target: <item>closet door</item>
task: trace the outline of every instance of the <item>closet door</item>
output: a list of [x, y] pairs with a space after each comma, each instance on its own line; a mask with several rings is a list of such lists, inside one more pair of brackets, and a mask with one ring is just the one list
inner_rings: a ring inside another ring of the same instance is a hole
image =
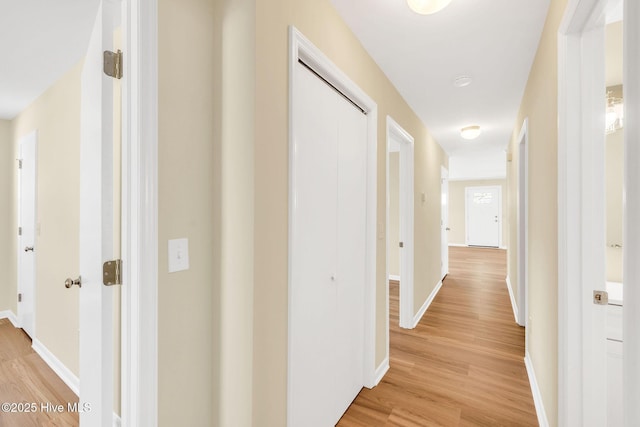
[[335, 391], [337, 408], [336, 413], [342, 415], [362, 388], [363, 381], [364, 323], [366, 232], [366, 159], [367, 126], [366, 117], [360, 110], [336, 93], [336, 111], [338, 119], [338, 154], [337, 249], [337, 282], [336, 317], [337, 325], [335, 347], [335, 370], [338, 380]]
[[291, 228], [291, 252], [289, 396], [291, 427], [323, 427], [335, 425], [363, 386], [363, 364], [366, 196], [366, 149], [367, 133], [366, 116], [339, 93], [299, 63], [294, 77], [296, 90], [293, 101], [294, 141], [292, 178], [293, 182]]
[[299, 64], [296, 76], [297, 95], [294, 100], [295, 118], [294, 134], [295, 154], [293, 175], [296, 191], [293, 199], [291, 265], [290, 326], [290, 380], [291, 426], [331, 426], [334, 420], [335, 361], [331, 352], [334, 348], [334, 333], [336, 326], [336, 270], [337, 152], [336, 126], [333, 109], [335, 98], [331, 88]]

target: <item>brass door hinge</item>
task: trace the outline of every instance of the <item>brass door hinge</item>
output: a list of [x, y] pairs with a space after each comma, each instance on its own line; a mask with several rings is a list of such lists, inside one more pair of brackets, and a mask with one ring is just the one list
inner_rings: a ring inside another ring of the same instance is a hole
[[103, 283], [105, 286], [122, 285], [122, 260], [116, 260], [108, 261], [103, 264]]
[[122, 51], [118, 50], [117, 52], [108, 51], [104, 51], [104, 55], [103, 57], [104, 61], [103, 68], [104, 73], [109, 76], [120, 80], [123, 76], [123, 58]]

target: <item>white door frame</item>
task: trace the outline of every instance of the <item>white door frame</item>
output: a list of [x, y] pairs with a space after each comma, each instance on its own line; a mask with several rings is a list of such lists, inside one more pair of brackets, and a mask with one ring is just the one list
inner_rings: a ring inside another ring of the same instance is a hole
[[[22, 146], [29, 139], [33, 138], [35, 141], [34, 159], [35, 167], [34, 179], [35, 193], [33, 209], [34, 209], [34, 222], [33, 226], [34, 234], [34, 239], [33, 243], [35, 248], [37, 239], [38, 197], [38, 186], [37, 182], [38, 178], [38, 131], [35, 130], [21, 138], [19, 146], [20, 154], [18, 159], [21, 166], [23, 161]], [[31, 331], [26, 333], [35, 341], [36, 323], [36, 312], [37, 256], [37, 246], [31, 254], [34, 258], [33, 269], [33, 286], [31, 298], [31, 306], [32, 318]], [[21, 234], [17, 242], [17, 270], [18, 294], [23, 293], [24, 286], [22, 274], [22, 262], [25, 252]], [[24, 230], [24, 225], [22, 222], [22, 196], [24, 183], [22, 170], [20, 166], [18, 177], [19, 198], [18, 199], [18, 212], [19, 226]], [[20, 303], [18, 303], [17, 318], [18, 322], [18, 326], [24, 329], [25, 323]]]
[[[368, 133], [367, 149], [366, 234], [367, 238], [366, 249], [365, 271], [364, 331], [363, 378], [365, 387], [372, 388], [377, 384], [375, 360], [376, 348], [376, 260], [377, 240], [376, 236], [377, 188], [377, 104], [363, 91], [326, 56], [294, 27], [289, 26], [289, 106], [293, 105], [295, 87], [294, 82], [295, 68], [298, 62], [302, 61], [318, 75], [345, 95], [366, 113]], [[289, 214], [288, 246], [292, 248], [292, 236], [294, 213], [294, 203], [293, 196], [297, 185], [293, 180], [295, 168], [293, 150], [294, 146], [293, 111], [289, 108]], [[288, 253], [288, 356], [291, 360], [291, 297], [292, 293], [291, 268], [291, 251]], [[288, 383], [287, 412], [288, 422], [291, 423], [291, 381], [290, 362], [288, 362]], [[388, 362], [388, 343], [387, 345], [387, 358]]]
[[502, 205], [502, 186], [489, 185], [487, 186], [473, 186], [465, 187], [465, 244], [468, 246], [479, 246], [484, 247], [481, 245], [469, 245], [469, 206], [468, 201], [469, 191], [473, 189], [489, 189], [496, 190], [498, 195], [498, 244], [497, 248], [502, 248], [502, 243], [503, 239], [502, 232], [502, 226], [503, 228], [502, 219], [503, 214]]
[[[606, 347], [600, 338], [604, 336], [606, 306], [592, 305], [592, 291], [605, 289], [605, 210], [602, 201], [604, 194], [604, 146], [605, 142], [603, 97], [605, 87], [604, 64], [604, 12], [608, 0], [571, 0], [567, 6], [558, 36], [559, 96], [558, 173], [558, 284], [559, 288], [558, 301], [558, 385], [559, 425], [606, 426]], [[640, 317], [640, 270], [636, 261], [640, 253], [640, 239], [636, 219], [640, 213], [640, 195], [637, 166], [640, 162], [640, 150], [635, 143], [639, 138], [640, 100], [640, 61], [638, 57], [640, 29], [640, 5], [635, 1], [624, 1], [624, 30], [625, 166], [625, 197], [624, 258], [624, 400], [625, 426], [640, 425], [640, 369], [636, 364], [640, 356], [640, 337], [636, 330]]]
[[[448, 233], [449, 229], [449, 173], [448, 169], [441, 165], [441, 252], [441, 261], [442, 265], [441, 270], [441, 280], [443, 280], [449, 272]], [[444, 198], [444, 193], [443, 189], [446, 184], [446, 204]]]
[[[400, 249], [400, 292], [399, 323], [402, 328], [411, 329], [415, 327], [414, 322], [414, 180], [414, 138], [395, 121], [391, 117], [387, 116], [386, 136], [387, 140], [386, 171], [386, 186], [387, 190], [386, 205], [386, 230], [390, 230], [389, 219], [390, 202], [389, 191], [389, 155], [392, 151], [399, 151], [399, 211], [400, 239], [404, 247]], [[389, 279], [389, 247], [390, 243], [387, 236], [386, 243], [386, 278]], [[387, 282], [386, 291], [386, 301], [387, 313], [389, 313], [389, 288]], [[389, 343], [389, 328], [388, 324], [389, 320], [387, 314], [387, 343]], [[397, 143], [398, 150], [392, 147], [393, 143]]]
[[158, 277], [158, 162], [157, 158], [158, 132], [158, 23], [157, 0], [122, 0], [122, 16], [124, 56], [124, 73], [122, 91], [122, 241], [123, 277], [121, 312], [122, 329], [121, 366], [121, 419], [123, 427], [150, 427], [158, 425]]
[[517, 230], [517, 241], [518, 265], [517, 269], [518, 309], [517, 323], [521, 326], [526, 327], [528, 312], [527, 284], [528, 264], [528, 209], [527, 205], [528, 197], [528, 118], [525, 118], [522, 125], [518, 138], [518, 171]]

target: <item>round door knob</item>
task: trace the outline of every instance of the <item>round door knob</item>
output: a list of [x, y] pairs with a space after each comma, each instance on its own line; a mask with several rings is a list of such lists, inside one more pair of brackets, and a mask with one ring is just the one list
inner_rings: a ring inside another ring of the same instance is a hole
[[34, 247], [32, 246], [26, 246], [24, 249], [25, 252], [29, 252], [29, 251], [33, 252], [34, 251]]
[[74, 280], [70, 278], [67, 278], [65, 281], [65, 286], [67, 289], [72, 287], [74, 285], [78, 285], [76, 286], [81, 287], [81, 277], [79, 276], [78, 278]]

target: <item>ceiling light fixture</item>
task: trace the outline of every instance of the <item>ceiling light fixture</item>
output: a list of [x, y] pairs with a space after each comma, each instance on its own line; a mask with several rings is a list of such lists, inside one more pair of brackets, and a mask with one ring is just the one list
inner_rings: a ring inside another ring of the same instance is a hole
[[471, 84], [472, 80], [473, 79], [469, 76], [464, 75], [456, 78], [455, 78], [454, 82], [454, 86], [460, 88], [465, 87]]
[[467, 126], [462, 128], [460, 132], [460, 134], [464, 139], [471, 140], [476, 138], [481, 134], [481, 130], [480, 126], [476, 125], [471, 125], [473, 126]]
[[416, 13], [423, 15], [429, 15], [438, 12], [446, 7], [453, 0], [407, 0], [408, 6]]

